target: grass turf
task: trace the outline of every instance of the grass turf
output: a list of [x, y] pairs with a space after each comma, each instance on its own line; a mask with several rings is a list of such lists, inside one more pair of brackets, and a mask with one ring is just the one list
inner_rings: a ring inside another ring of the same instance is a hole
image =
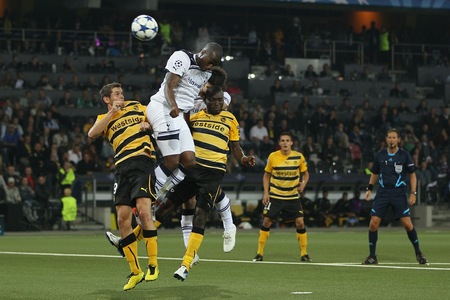
[[[360, 266], [361, 261], [368, 255], [367, 230], [362, 228], [337, 230], [310, 228], [309, 232], [308, 249], [313, 263], [300, 263], [300, 256], [294, 229], [273, 229], [265, 250], [263, 262], [252, 262], [257, 246], [258, 230], [238, 230], [237, 245], [231, 253], [223, 253], [221, 231], [217, 229], [206, 229], [204, 242], [199, 252], [201, 262], [192, 268], [186, 281], [182, 282], [173, 278], [173, 272], [179, 267], [184, 251], [180, 230], [159, 229], [159, 263], [161, 272], [157, 281], [139, 284], [134, 290], [122, 292], [129, 270], [126, 262], [107, 241], [102, 232], [49, 232], [7, 233], [0, 238], [0, 280], [2, 284], [1, 299], [288, 299], [303, 297], [310, 299], [447, 299], [450, 292], [450, 257], [448, 253], [450, 238], [446, 230], [418, 230], [421, 247], [430, 262], [429, 266], [418, 265], [411, 245], [402, 228], [380, 228], [378, 244], [379, 266]], [[139, 249], [141, 266], [146, 266], [145, 251], [142, 242]]]

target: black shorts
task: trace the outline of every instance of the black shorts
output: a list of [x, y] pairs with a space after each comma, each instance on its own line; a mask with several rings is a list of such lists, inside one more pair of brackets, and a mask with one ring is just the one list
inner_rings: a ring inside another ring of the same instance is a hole
[[371, 212], [371, 216], [376, 216], [382, 218], [384, 218], [389, 208], [392, 207], [394, 214], [394, 218], [397, 219], [410, 216], [410, 208], [406, 194], [406, 190], [402, 188], [394, 189], [396, 188], [389, 189], [379, 188], [374, 199]]
[[273, 221], [275, 221], [281, 212], [284, 221], [291, 221], [304, 216], [300, 198], [297, 200], [283, 200], [275, 199], [271, 198], [269, 203], [264, 207], [263, 216], [267, 217]]
[[113, 190], [113, 195], [114, 205], [125, 205], [135, 207], [137, 198], [150, 198], [152, 202], [156, 199], [154, 188], [154, 177], [155, 161], [147, 156], [140, 155], [128, 159], [117, 166], [115, 174], [115, 180]]
[[202, 208], [208, 212], [214, 205], [216, 199], [219, 195], [221, 189], [220, 186], [224, 176], [224, 171], [204, 167], [197, 165], [184, 179], [184, 180], [173, 188], [170, 192], [167, 197], [177, 204], [181, 204], [196, 195], [197, 206]]

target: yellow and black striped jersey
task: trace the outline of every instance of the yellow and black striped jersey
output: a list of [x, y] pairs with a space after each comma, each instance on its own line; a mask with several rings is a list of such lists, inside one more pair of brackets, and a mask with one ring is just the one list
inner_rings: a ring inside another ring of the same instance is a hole
[[209, 114], [203, 110], [191, 116], [190, 119], [192, 133], [195, 145], [196, 157], [197, 164], [198, 164], [204, 167], [218, 169], [226, 172], [226, 164], [229, 150], [228, 141], [240, 141], [239, 130], [239, 125], [234, 115], [228, 111], [221, 111], [220, 114], [215, 115]]
[[281, 151], [279, 150], [270, 154], [264, 171], [271, 174], [270, 180], [269, 193], [271, 198], [283, 200], [299, 200], [298, 189], [297, 191], [300, 179], [300, 174], [307, 171], [307, 164], [303, 155], [299, 152], [295, 151], [291, 151], [289, 155], [283, 155]]
[[[136, 157], [134, 156], [145, 154], [156, 160], [154, 147], [151, 141], [149, 133], [140, 130], [140, 123], [147, 121], [146, 107], [137, 101], [132, 100], [128, 100], [124, 102], [124, 108], [116, 113], [112, 118], [103, 132], [103, 135], [106, 135], [113, 148], [115, 153], [114, 160], [116, 165], [131, 157]], [[97, 121], [101, 120], [106, 114], [97, 115]]]

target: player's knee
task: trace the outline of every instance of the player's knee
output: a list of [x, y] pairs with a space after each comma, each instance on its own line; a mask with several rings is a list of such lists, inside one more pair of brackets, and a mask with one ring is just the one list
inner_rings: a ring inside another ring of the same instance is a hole
[[129, 226], [131, 226], [131, 218], [119, 215], [117, 218], [117, 223], [119, 228], [125, 228]]
[[186, 169], [190, 169], [194, 167], [196, 163], [195, 154], [196, 153], [189, 151], [185, 151], [187, 152], [183, 152], [180, 157], [180, 161], [184, 168]]
[[270, 218], [265, 217], [263, 221], [263, 222], [262, 226], [266, 228], [270, 228], [271, 227], [273, 222], [272, 221]]
[[370, 231], [374, 231], [378, 230], [380, 224], [380, 220], [378, 219], [376, 219], [372, 218], [369, 225], [369, 229]]
[[295, 221], [297, 229], [304, 229], [305, 227], [304, 218], [297, 218]]
[[190, 198], [186, 201], [183, 203], [183, 209], [194, 209], [196, 205], [196, 199], [197, 198], [193, 197], [191, 198]]
[[164, 163], [165, 167], [171, 171], [172, 171], [178, 168], [179, 164], [179, 156], [177, 155], [170, 155], [164, 157]]

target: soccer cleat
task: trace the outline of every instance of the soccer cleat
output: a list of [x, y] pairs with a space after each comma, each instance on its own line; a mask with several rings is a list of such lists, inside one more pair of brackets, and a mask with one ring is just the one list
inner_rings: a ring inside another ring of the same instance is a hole
[[187, 278], [188, 274], [187, 268], [183, 265], [181, 267], [174, 272], [174, 278], [178, 279], [179, 280], [183, 281]]
[[419, 264], [425, 265], [429, 265], [429, 263], [425, 256], [421, 253], [420, 253], [416, 255], [416, 258]]
[[159, 273], [159, 269], [158, 266], [153, 266], [149, 265], [149, 269], [148, 269], [145, 277], [145, 281], [155, 281], [158, 277]]
[[122, 247], [120, 244], [120, 237], [119, 237], [108, 231], [105, 233], [106, 237], [110, 243], [110, 244], [114, 246], [122, 257], [125, 257], [125, 255], [123, 251]]
[[365, 261], [362, 262], [363, 265], [373, 265], [378, 264], [377, 257], [368, 256]]
[[257, 254], [253, 259], [254, 262], [259, 261], [263, 261], [263, 256], [259, 254]]
[[138, 274], [131, 273], [128, 277], [128, 281], [123, 288], [124, 291], [127, 291], [134, 288], [135, 286], [144, 280], [144, 272], [141, 272]]
[[312, 262], [312, 260], [309, 256], [308, 254], [301, 256], [301, 261], [306, 262]]
[[196, 252], [193, 260], [190, 265], [191, 269], [194, 265], [198, 264], [200, 259], [199, 258], [198, 254]]
[[223, 249], [225, 253], [231, 252], [233, 249], [235, 245], [236, 239], [236, 227], [233, 223], [233, 227], [232, 229], [228, 231], [224, 231], [223, 236], [224, 241], [223, 242]]

